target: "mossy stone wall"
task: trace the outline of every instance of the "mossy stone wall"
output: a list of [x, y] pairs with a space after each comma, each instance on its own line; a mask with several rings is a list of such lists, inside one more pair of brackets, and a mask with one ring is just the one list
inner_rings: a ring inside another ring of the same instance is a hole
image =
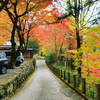
[[34, 71], [35, 67], [34, 65], [36, 64], [34, 64], [35, 62], [33, 64], [33, 60], [29, 61], [28, 63], [21, 67], [21, 69], [13, 75], [14, 76], [9, 77], [9, 79], [3, 83], [0, 84], [0, 100], [3, 100], [1, 99], [6, 98], [15, 93], [18, 88], [20, 88], [21, 84], [29, 77], [27, 76], [31, 76], [29, 75]]

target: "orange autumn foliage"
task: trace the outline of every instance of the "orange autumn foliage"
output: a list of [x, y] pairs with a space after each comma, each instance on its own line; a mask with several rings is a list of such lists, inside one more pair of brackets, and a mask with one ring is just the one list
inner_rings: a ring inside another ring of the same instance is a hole
[[41, 27], [37, 27], [31, 30], [33, 31], [31, 31], [33, 34], [31, 38], [33, 37], [38, 40], [38, 41], [42, 47], [43, 51], [44, 50], [43, 52], [55, 52], [58, 56], [59, 54], [59, 50], [62, 49], [65, 53], [69, 45], [69, 43], [71, 43], [74, 45], [70, 48], [76, 48], [75, 44], [74, 44], [76, 41], [74, 37], [73, 36], [72, 40], [69, 40], [69, 38], [70, 34], [74, 34], [76, 33], [72, 30], [70, 30], [68, 25], [66, 25], [67, 21], [68, 20], [65, 20], [61, 23], [51, 25], [41, 26], [43, 27], [39, 26]]
[[0, 45], [2, 45], [6, 44], [7, 41], [10, 40], [10, 36], [11, 28], [12, 25], [10, 20], [9, 17], [8, 17], [6, 12], [5, 11], [1, 11], [3, 12], [0, 12]]

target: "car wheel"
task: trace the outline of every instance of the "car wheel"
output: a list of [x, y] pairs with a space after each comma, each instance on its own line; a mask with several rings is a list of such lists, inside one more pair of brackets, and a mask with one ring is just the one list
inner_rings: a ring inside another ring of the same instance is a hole
[[16, 66], [20, 66], [20, 62], [18, 60], [16, 63]]
[[21, 59], [22, 61], [23, 64], [23, 59]]
[[6, 74], [7, 72], [7, 67], [6, 66], [2, 66], [0, 69], [0, 74]]

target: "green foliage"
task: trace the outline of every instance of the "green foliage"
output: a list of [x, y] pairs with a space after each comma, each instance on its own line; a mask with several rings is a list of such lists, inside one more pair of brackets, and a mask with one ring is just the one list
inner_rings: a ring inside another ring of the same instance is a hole
[[42, 56], [37, 56], [36, 59], [44, 59], [44, 57]]
[[87, 84], [87, 88], [86, 89], [87, 93], [87, 97], [90, 98], [92, 98], [92, 100], [96, 100], [96, 93], [95, 84], [93, 87], [93, 84]]
[[82, 67], [82, 50], [80, 48], [75, 55], [75, 59], [76, 58], [74, 62], [74, 64], [76, 67], [75, 66], [76, 69], [80, 67]]
[[67, 68], [64, 66], [64, 63], [58, 60], [58, 61], [53, 63], [52, 66], [56, 68], [62, 69], [63, 70]]
[[37, 41], [35, 40], [29, 40], [28, 45], [27, 47], [32, 48], [33, 48], [33, 53], [35, 54], [39, 52], [39, 45]]
[[36, 67], [36, 58], [33, 58], [32, 60], [33, 62], [33, 66]]
[[55, 54], [52, 53], [48, 54], [45, 58], [45, 59], [49, 64], [50, 62], [50, 64], [55, 62]]
[[76, 60], [73, 58], [67, 58], [67, 65], [68, 69], [71, 68], [69, 69], [74, 70], [75, 68], [74, 61]]

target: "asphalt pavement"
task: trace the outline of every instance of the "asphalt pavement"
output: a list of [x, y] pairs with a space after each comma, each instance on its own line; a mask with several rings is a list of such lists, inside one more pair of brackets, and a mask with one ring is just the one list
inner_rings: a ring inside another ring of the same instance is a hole
[[36, 74], [32, 76], [30, 82], [27, 82], [27, 85], [16, 95], [9, 99], [10, 100], [82, 100], [82, 98], [77, 94], [73, 91], [67, 86], [59, 79], [52, 73], [46, 65], [44, 60], [37, 60], [37, 67], [35, 73]]

